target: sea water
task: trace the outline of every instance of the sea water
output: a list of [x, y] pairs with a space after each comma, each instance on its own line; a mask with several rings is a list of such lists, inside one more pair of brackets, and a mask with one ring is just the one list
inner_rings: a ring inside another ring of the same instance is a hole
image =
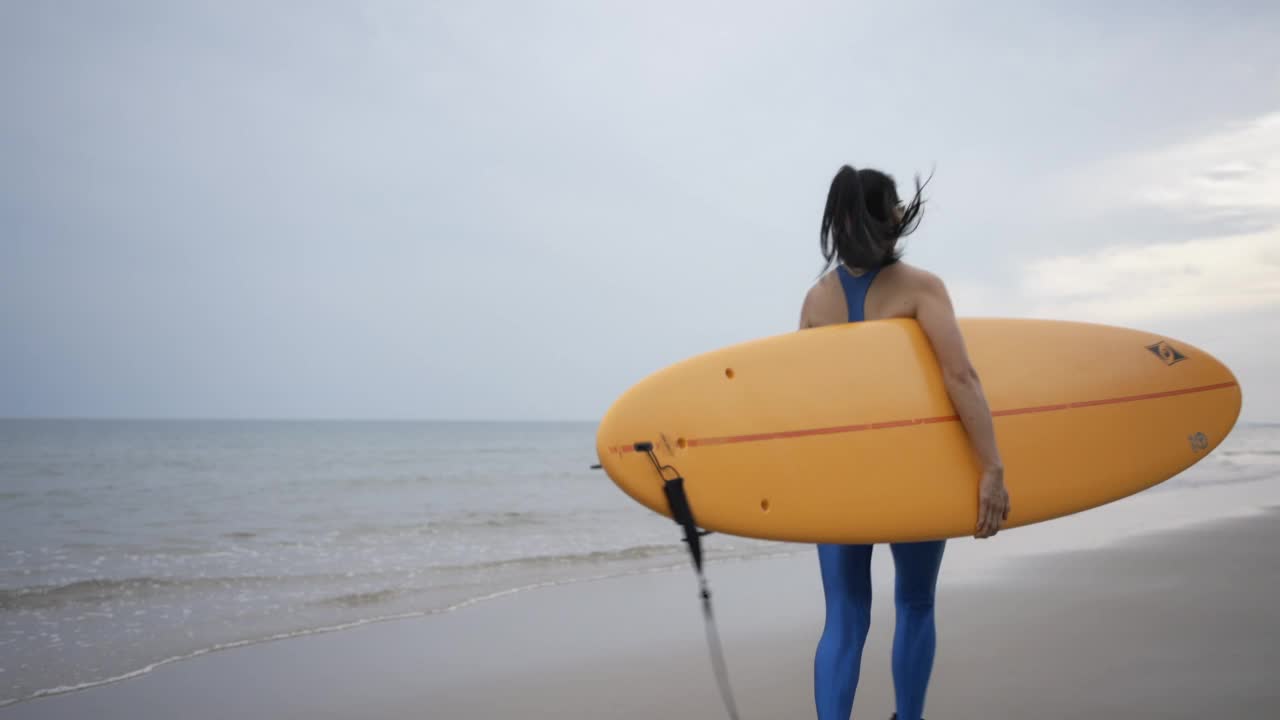
[[[492, 597], [544, 585], [687, 565], [677, 526], [635, 504], [589, 464], [595, 463], [593, 423], [544, 423], [137, 421], [46, 421], [0, 420], [0, 704], [129, 677], [162, 663], [222, 648], [388, 619], [446, 612]], [[1243, 425], [1214, 453], [1192, 470], [1148, 492], [1183, 491], [1275, 476], [1280, 468], [1280, 425]], [[710, 544], [711, 561], [808, 550], [802, 546], [718, 536]]]

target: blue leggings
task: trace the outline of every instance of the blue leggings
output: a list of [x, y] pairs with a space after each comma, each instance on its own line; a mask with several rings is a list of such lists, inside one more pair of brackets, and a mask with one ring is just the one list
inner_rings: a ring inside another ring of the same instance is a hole
[[[870, 568], [873, 545], [818, 545], [818, 551], [826, 605], [826, 620], [815, 658], [815, 699], [818, 720], [849, 720], [860, 671], [861, 656], [869, 628], [872, 595]], [[898, 718], [902, 720], [921, 720], [936, 647], [934, 608], [935, 588], [946, 541], [891, 544], [896, 570], [895, 606], [896, 618], [892, 663]]]

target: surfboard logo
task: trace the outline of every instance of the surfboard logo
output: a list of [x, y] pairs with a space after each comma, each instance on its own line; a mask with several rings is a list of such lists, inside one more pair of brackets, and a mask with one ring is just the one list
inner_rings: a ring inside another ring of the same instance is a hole
[[670, 441], [664, 433], [660, 433], [660, 437], [662, 444], [668, 455], [675, 455], [675, 454]]
[[1188, 437], [1193, 452], [1198, 453], [1207, 450], [1209, 443], [1206, 435], [1202, 432], [1196, 432]]
[[1168, 365], [1172, 365], [1188, 358], [1176, 349], [1166, 341], [1161, 341], [1145, 347]]

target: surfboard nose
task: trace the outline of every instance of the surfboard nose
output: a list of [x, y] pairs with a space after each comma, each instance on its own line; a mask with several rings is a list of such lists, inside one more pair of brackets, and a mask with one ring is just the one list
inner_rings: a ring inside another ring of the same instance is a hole
[[1219, 422], [1226, 421], [1225, 425], [1204, 449], [1211, 450], [1223, 440], [1238, 420], [1243, 404], [1243, 389], [1233, 371], [1222, 361], [1210, 353], [1188, 342], [1177, 339], [1160, 338], [1147, 346], [1147, 350], [1167, 366], [1190, 389], [1204, 388], [1208, 391], [1213, 390], [1215, 397], [1214, 413], [1218, 416]]

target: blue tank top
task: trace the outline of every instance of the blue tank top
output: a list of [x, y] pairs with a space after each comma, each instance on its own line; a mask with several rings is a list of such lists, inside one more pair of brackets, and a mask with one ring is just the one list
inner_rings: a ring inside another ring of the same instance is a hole
[[855, 277], [842, 262], [838, 267], [838, 271], [846, 301], [849, 322], [859, 322], [865, 320], [865, 299], [870, 286], [874, 280], [880, 269], [867, 272]]

